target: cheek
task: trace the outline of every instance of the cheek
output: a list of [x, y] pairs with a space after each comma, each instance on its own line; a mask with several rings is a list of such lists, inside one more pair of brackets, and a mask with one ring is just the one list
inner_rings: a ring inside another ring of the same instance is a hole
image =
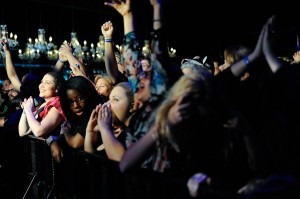
[[124, 122], [125, 118], [126, 120], [126, 115], [127, 115], [129, 111], [129, 107], [128, 103], [120, 103], [116, 105], [111, 104], [111, 109], [114, 114], [117, 118], [119, 120], [123, 122]]
[[75, 112], [74, 106], [70, 106], [70, 110], [73, 112]]
[[104, 87], [100, 90], [105, 94], [109, 93], [108, 92], [108, 88], [106, 87]]
[[85, 109], [86, 105], [86, 103], [80, 103], [80, 106], [82, 110]]

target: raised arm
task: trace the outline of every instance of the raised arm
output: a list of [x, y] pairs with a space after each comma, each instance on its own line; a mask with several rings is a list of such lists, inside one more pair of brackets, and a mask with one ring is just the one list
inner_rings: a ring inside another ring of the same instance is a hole
[[124, 30], [124, 34], [126, 35], [127, 33], [135, 31], [133, 13], [132, 15], [131, 4], [131, 0], [127, 0], [123, 1], [124, 0], [118, 0], [120, 1], [109, 2], [105, 2], [104, 4], [113, 8], [121, 14], [123, 18]]
[[105, 45], [105, 56], [104, 58], [106, 71], [108, 75], [112, 78], [114, 84], [117, 81], [119, 73], [118, 67], [116, 59], [114, 52], [113, 33], [114, 28], [112, 23], [109, 21], [107, 22], [106, 22], [101, 26], [101, 30], [104, 37]]
[[131, 8], [130, 0], [125, 0], [127, 1], [115, 1], [112, 3], [105, 2], [105, 5], [109, 6], [113, 8], [119, 12], [119, 14], [121, 14], [123, 18], [124, 29], [123, 50], [122, 56], [126, 70], [126, 75], [135, 93], [137, 86], [137, 75], [139, 63], [139, 57], [140, 47], [135, 33], [134, 18]]
[[70, 44], [63, 43], [60, 47], [60, 54], [61, 52], [63, 56], [67, 58], [68, 63], [69, 61], [69, 66], [72, 71], [72, 75], [75, 76], [82, 76], [87, 77], [87, 75], [85, 67], [82, 62], [81, 62], [73, 55], [71, 46], [68, 45]]
[[65, 64], [68, 60], [67, 57], [65, 57], [63, 53], [59, 52], [59, 58], [56, 63], [54, 69], [55, 72], [57, 72], [61, 73], [63, 69]]
[[153, 28], [154, 30], [158, 30], [158, 29], [162, 28], [164, 21], [164, 17], [162, 12], [161, 3], [162, 5], [162, 0], [150, 0], [150, 4], [152, 5], [153, 9]]
[[251, 62], [253, 62], [263, 55], [263, 41], [266, 30], [266, 26], [263, 26], [262, 30], [261, 31], [257, 42], [254, 51], [247, 56], [231, 65], [231, 67], [229, 67], [233, 74], [237, 77], [241, 77], [245, 72], [249, 70], [249, 67], [248, 67]]
[[269, 18], [265, 26], [265, 32], [263, 40], [263, 50], [264, 54], [269, 66], [273, 73], [276, 73], [283, 65], [283, 63], [278, 59], [273, 50], [274, 49], [272, 46], [273, 43], [272, 30], [273, 32], [272, 28], [275, 17], [276, 16], [273, 16]]
[[9, 49], [9, 48], [6, 37], [5, 39], [4, 37], [1, 41], [2, 46], [5, 53], [5, 67], [7, 75], [9, 79], [13, 85], [15, 89], [19, 92], [20, 92], [21, 82], [17, 74], [11, 57], [11, 53]]

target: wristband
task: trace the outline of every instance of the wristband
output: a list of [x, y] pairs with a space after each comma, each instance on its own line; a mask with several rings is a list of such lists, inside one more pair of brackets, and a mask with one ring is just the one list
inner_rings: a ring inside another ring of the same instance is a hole
[[61, 59], [57, 60], [62, 63], [65, 63], [65, 61]]
[[244, 56], [243, 60], [246, 65], [250, 64], [249, 63], [249, 59], [247, 55], [245, 56]]
[[58, 137], [56, 136], [49, 136], [46, 140], [47, 145], [49, 146], [53, 143], [52, 142], [56, 141]]
[[112, 39], [110, 38], [104, 38], [104, 41], [107, 42], [112, 42]]

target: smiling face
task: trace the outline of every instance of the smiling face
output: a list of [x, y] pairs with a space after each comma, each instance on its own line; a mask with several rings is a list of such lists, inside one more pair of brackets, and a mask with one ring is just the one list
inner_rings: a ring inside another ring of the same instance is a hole
[[67, 96], [70, 108], [70, 110], [78, 116], [81, 116], [83, 114], [85, 107], [85, 100], [80, 94], [77, 90], [72, 89], [68, 89], [70, 90], [67, 90]]
[[17, 90], [14, 88], [13, 84], [9, 84], [7, 87], [7, 90], [6, 91], [10, 102], [11, 101], [18, 95], [18, 94]]
[[143, 71], [150, 71], [151, 69], [149, 60], [145, 59], [143, 59], [142, 61], [141, 59], [141, 64]]
[[56, 86], [56, 84], [53, 76], [46, 74], [43, 78], [39, 86], [39, 92], [40, 90], [39, 96], [45, 99], [46, 101], [51, 98], [57, 95], [57, 91], [58, 92], [55, 86]]

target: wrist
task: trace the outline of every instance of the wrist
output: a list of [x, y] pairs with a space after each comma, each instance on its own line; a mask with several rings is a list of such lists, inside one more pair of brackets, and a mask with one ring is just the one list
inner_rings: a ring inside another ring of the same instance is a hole
[[104, 38], [104, 41], [107, 42], [112, 42], [112, 38]]
[[66, 61], [62, 59], [58, 59], [58, 62], [65, 63]]
[[243, 57], [243, 60], [246, 65], [250, 64], [249, 63], [249, 59], [248, 55], [247, 55]]
[[57, 140], [58, 137], [56, 136], [50, 136], [50, 137], [46, 139], [46, 142], [49, 147], [53, 142]]

